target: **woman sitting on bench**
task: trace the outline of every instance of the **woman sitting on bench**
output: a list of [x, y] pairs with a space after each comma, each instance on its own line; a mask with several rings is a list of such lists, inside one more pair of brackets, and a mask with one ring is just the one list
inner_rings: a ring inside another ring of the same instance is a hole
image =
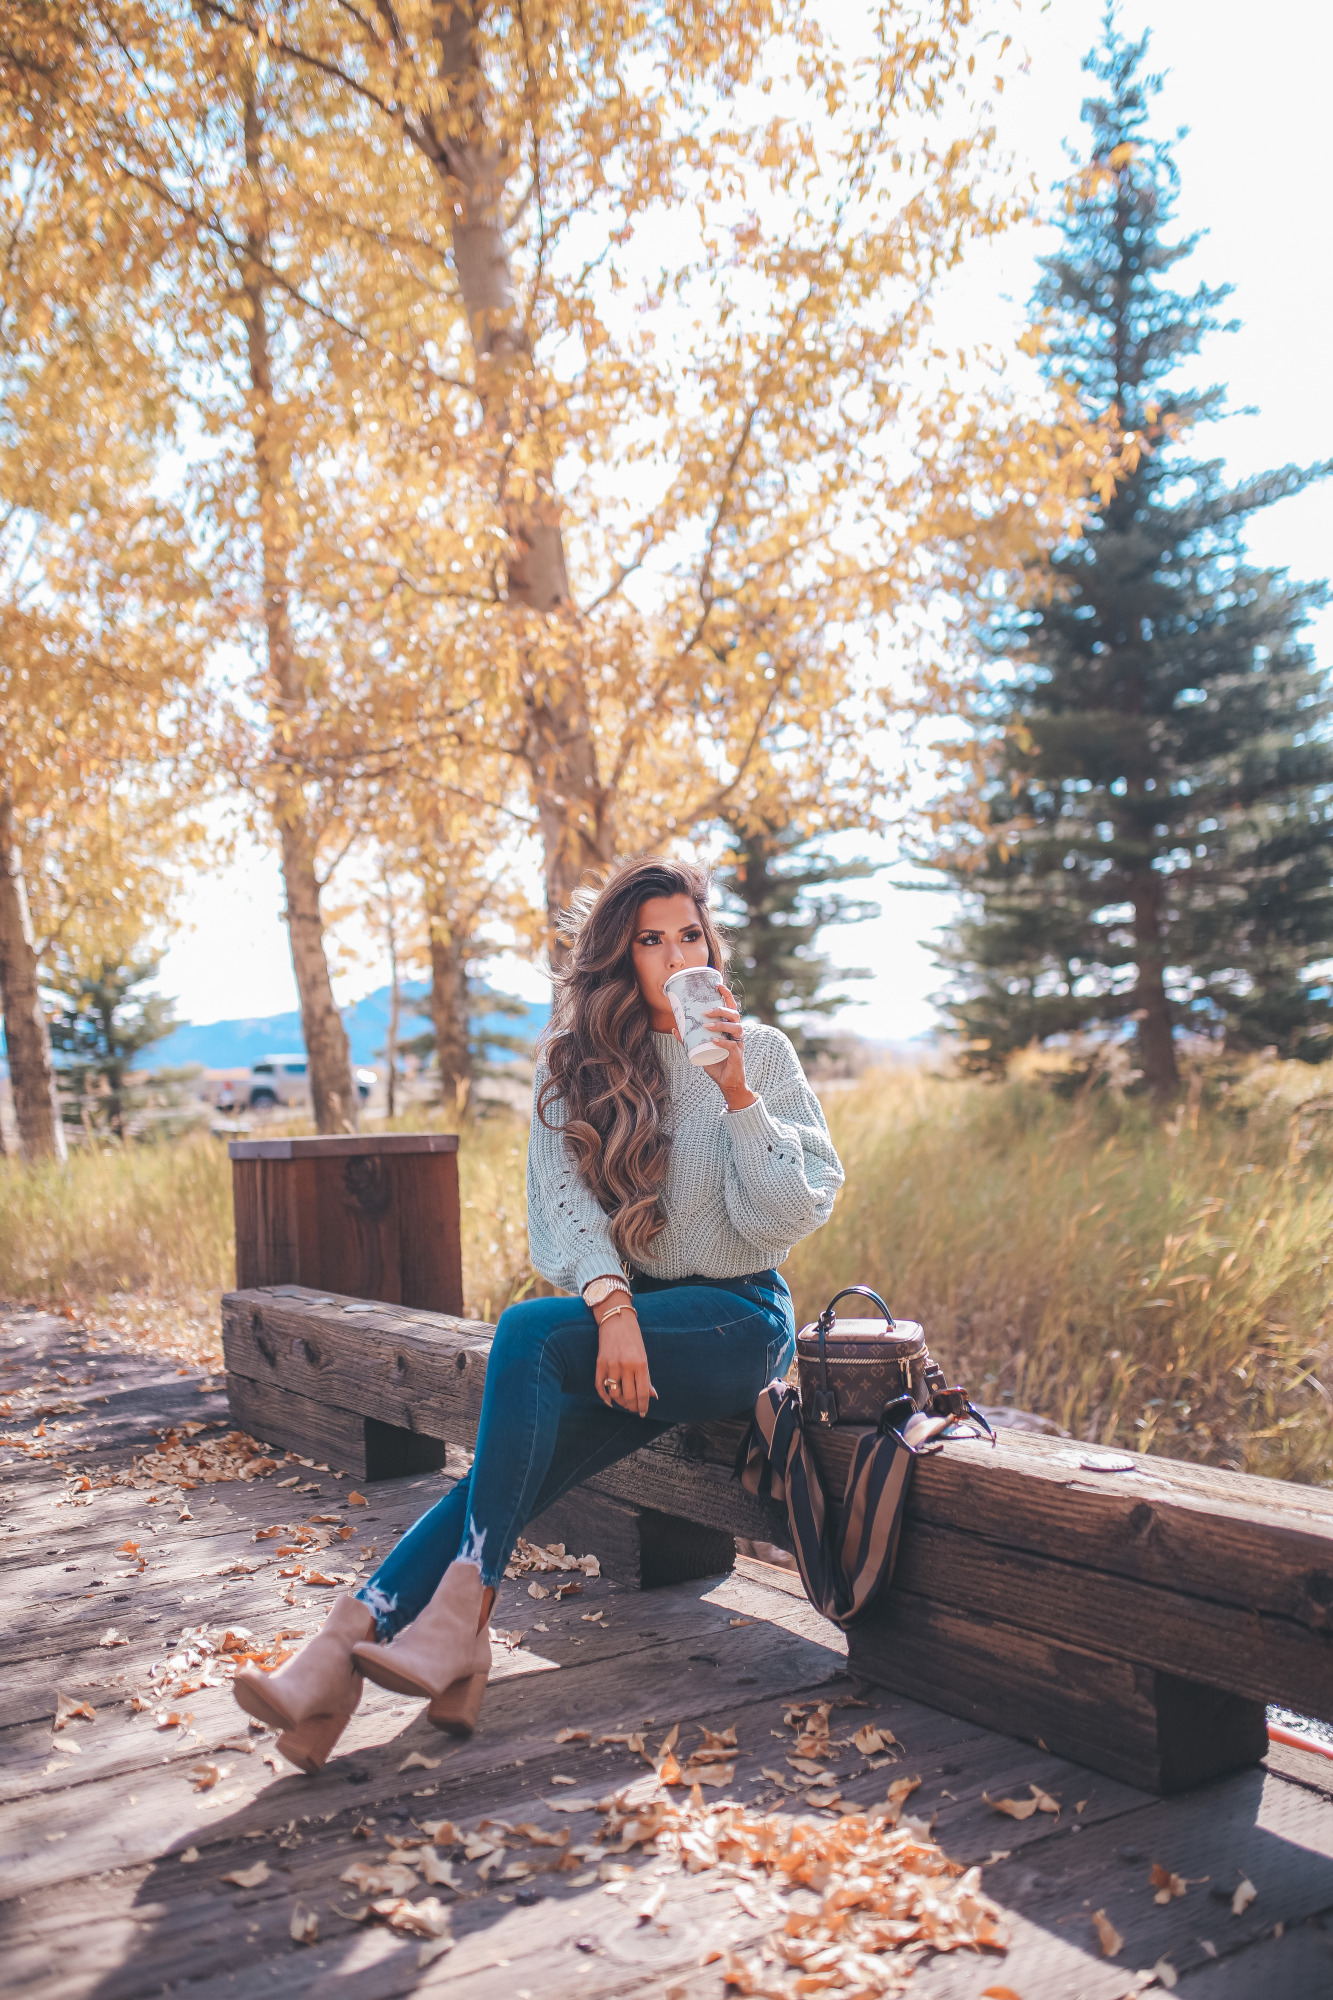
[[532, 1265], [570, 1296], [524, 1300], [501, 1314], [490, 1353], [472, 1470], [415, 1523], [368, 1581], [335, 1603], [320, 1634], [272, 1674], [247, 1666], [233, 1681], [240, 1706], [282, 1732], [278, 1749], [308, 1772], [321, 1767], [350, 1718], [367, 1679], [428, 1702], [431, 1723], [458, 1736], [475, 1728], [490, 1666], [488, 1622], [499, 1582], [521, 1529], [565, 1492], [674, 1426], [749, 1412], [766, 1383], [787, 1370], [795, 1346], [791, 1296], [777, 1269], [794, 1243], [826, 1222], [843, 1175], [821, 1111], [789, 1041], [777, 1028], [743, 1021], [724, 983], [704, 1017], [711, 1042], [687, 1055], [664, 981], [689, 967], [724, 967], [725, 951], [708, 912], [708, 877], [690, 865], [648, 858], [624, 866], [571, 914], [571, 954], [556, 976], [556, 1005], [540, 1050], [528, 1163], [528, 1208]]

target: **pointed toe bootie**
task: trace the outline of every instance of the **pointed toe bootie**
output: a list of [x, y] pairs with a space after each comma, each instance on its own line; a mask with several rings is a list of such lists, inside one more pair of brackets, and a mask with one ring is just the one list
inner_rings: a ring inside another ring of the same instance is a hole
[[320, 1632], [277, 1670], [268, 1673], [249, 1664], [237, 1673], [232, 1684], [236, 1700], [246, 1712], [280, 1732], [277, 1747], [283, 1755], [311, 1775], [323, 1766], [361, 1699], [364, 1683], [353, 1663], [352, 1650], [355, 1642], [373, 1637], [374, 1619], [367, 1606], [348, 1594], [336, 1599]]
[[353, 1646], [353, 1657], [361, 1672], [379, 1685], [399, 1693], [429, 1700], [428, 1718], [433, 1725], [451, 1734], [469, 1736], [476, 1727], [491, 1661], [488, 1631], [480, 1625], [484, 1590], [476, 1564], [456, 1561], [450, 1566], [431, 1599], [416, 1619], [386, 1645], [364, 1643]]

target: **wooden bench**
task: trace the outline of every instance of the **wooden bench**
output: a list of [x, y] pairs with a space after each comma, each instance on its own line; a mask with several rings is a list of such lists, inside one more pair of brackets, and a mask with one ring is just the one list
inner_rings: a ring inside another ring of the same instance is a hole
[[[1176, 1791], [1259, 1760], [1267, 1750], [1266, 1703], [1333, 1721], [1333, 1492], [1145, 1457], [1142, 1471], [1107, 1475], [1080, 1465], [1084, 1447], [1011, 1432], [994, 1445], [956, 1443], [916, 1464], [894, 1587], [849, 1633], [850, 1668], [867, 1679], [1153, 1791]], [[443, 1467], [446, 1448], [475, 1440], [492, 1326], [285, 1284], [230, 1293], [222, 1305], [231, 1412], [251, 1434], [369, 1480]], [[731, 1476], [743, 1421], [678, 1428], [580, 1488], [528, 1528], [534, 1538], [595, 1550], [609, 1576], [643, 1586], [729, 1570], [736, 1536], [789, 1545], [785, 1516], [750, 1497]], [[840, 1493], [856, 1431], [816, 1435], [830, 1491]]]

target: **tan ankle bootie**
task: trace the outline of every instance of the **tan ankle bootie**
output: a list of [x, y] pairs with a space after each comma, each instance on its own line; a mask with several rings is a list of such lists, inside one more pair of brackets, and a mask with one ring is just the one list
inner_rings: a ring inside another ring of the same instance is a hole
[[471, 1735], [479, 1715], [491, 1659], [487, 1629], [480, 1630], [484, 1588], [475, 1563], [454, 1561], [421, 1614], [386, 1645], [358, 1644], [353, 1647], [353, 1659], [366, 1677], [393, 1691], [430, 1699], [428, 1718], [436, 1727], [455, 1735]]
[[323, 1766], [361, 1699], [364, 1683], [352, 1660], [353, 1643], [374, 1637], [374, 1617], [366, 1605], [349, 1594], [336, 1599], [320, 1632], [279, 1668], [269, 1673], [248, 1664], [234, 1677], [233, 1692], [241, 1708], [280, 1732], [277, 1749], [309, 1774]]

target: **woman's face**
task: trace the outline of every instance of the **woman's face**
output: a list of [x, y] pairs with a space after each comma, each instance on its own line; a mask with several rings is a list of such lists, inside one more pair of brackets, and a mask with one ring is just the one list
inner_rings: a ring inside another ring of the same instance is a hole
[[632, 948], [633, 962], [639, 989], [656, 1023], [674, 1024], [670, 1003], [663, 991], [664, 980], [682, 968], [708, 964], [708, 945], [693, 899], [685, 893], [673, 896], [647, 899], [640, 905]]

